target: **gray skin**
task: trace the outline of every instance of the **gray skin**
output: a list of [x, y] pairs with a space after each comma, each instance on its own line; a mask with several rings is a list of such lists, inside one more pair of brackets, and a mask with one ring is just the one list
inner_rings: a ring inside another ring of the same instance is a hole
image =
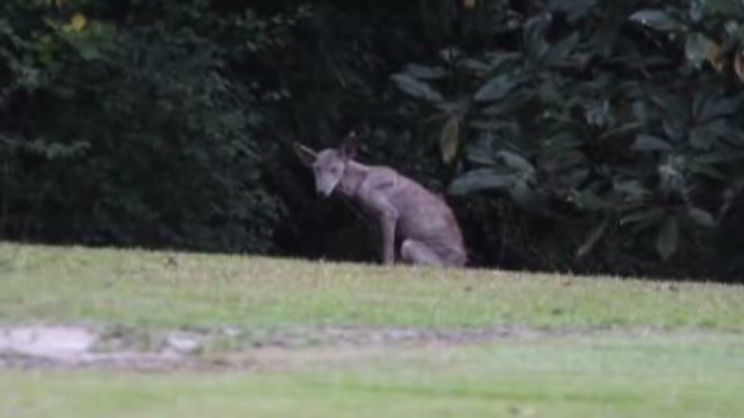
[[384, 264], [392, 264], [395, 260], [395, 246], [396, 236], [402, 241], [400, 256], [404, 262], [423, 265], [446, 266], [463, 266], [467, 258], [460, 229], [450, 208], [444, 201], [413, 180], [386, 166], [368, 166], [352, 160], [356, 146], [356, 138], [352, 136], [337, 149], [327, 149], [317, 152], [299, 144], [295, 144], [295, 152], [303, 163], [313, 169], [317, 193], [328, 198], [335, 190], [356, 201], [363, 209], [377, 220], [382, 232], [382, 255]]

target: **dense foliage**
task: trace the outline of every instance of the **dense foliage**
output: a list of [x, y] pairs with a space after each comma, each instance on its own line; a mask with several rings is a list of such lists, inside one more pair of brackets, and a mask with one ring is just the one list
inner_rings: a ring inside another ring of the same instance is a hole
[[744, 137], [740, 115], [744, 108], [744, 6], [737, 0], [644, 1], [552, 0], [424, 0], [417, 2], [370, 1], [176, 1], [9, 0], [0, 5], [0, 232], [13, 239], [166, 247], [219, 251], [242, 251], [368, 259], [375, 256], [371, 231], [343, 201], [318, 201], [304, 171], [289, 152], [288, 143], [296, 139], [316, 147], [329, 146], [350, 129], [362, 130], [365, 140], [364, 160], [388, 163], [437, 191], [449, 193], [476, 264], [532, 269], [691, 277], [736, 277], [744, 271], [742, 204]]
[[[50, 5], [21, 1], [6, 3], [3, 15], [15, 17], [3, 23], [2, 53], [5, 58], [2, 110], [3, 200], [2, 231], [19, 238], [153, 246], [162, 245], [210, 250], [240, 250], [265, 251], [274, 247], [272, 226], [280, 220], [281, 202], [262, 185], [262, 157], [254, 131], [261, 117], [256, 97], [248, 85], [230, 77], [228, 62], [234, 52], [220, 44], [220, 38], [238, 31], [240, 37], [253, 38], [256, 30], [249, 14], [222, 21], [203, 20], [196, 5], [152, 11], [144, 7], [118, 16], [134, 23], [124, 30], [124, 22], [95, 21], [76, 9], [85, 5], [63, 2]], [[92, 9], [103, 15], [121, 11]], [[255, 49], [268, 48], [256, 41]]]
[[510, 36], [497, 36], [493, 45], [472, 51], [448, 47], [426, 66], [413, 65], [392, 78], [408, 94], [429, 103], [441, 118], [441, 153], [447, 163], [457, 158], [458, 143], [463, 142], [466, 171], [451, 184], [450, 191], [460, 196], [487, 190], [508, 198], [520, 210], [544, 221], [527, 239], [539, 268], [594, 269], [625, 273], [709, 275], [718, 262], [714, 242], [717, 224], [741, 184], [744, 135], [740, 118], [744, 102], [740, 87], [744, 74], [744, 59], [739, 52], [744, 36], [740, 22], [744, 9], [739, 2], [714, 1], [680, 2], [599, 2], [552, 1], [537, 13], [517, 19], [504, 12], [494, 17]]

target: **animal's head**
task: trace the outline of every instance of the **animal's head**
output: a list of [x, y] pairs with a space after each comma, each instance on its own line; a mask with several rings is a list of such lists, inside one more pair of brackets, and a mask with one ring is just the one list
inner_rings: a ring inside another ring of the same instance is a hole
[[312, 168], [315, 180], [317, 193], [326, 197], [330, 196], [343, 178], [347, 165], [354, 156], [358, 145], [358, 137], [352, 131], [338, 148], [329, 148], [316, 152], [309, 148], [303, 145], [295, 143], [294, 146], [295, 152], [301, 161], [307, 166]]

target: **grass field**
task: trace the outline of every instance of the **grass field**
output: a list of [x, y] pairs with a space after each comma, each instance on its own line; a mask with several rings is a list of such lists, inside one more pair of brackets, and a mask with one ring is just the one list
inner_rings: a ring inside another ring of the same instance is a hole
[[[137, 251], [98, 250], [4, 244], [0, 245], [0, 325], [35, 324], [81, 324], [102, 329], [123, 328], [136, 335], [155, 335], [172, 330], [210, 330], [230, 327], [251, 338], [212, 344], [209, 349], [189, 356], [190, 366], [143, 372], [107, 367], [63, 368], [33, 367], [0, 369], [0, 416], [17, 417], [241, 417], [494, 416], [557, 417], [744, 417], [744, 287], [705, 283], [677, 283], [466, 270], [441, 270], [307, 262], [266, 258]], [[324, 327], [353, 330], [355, 340], [316, 338]], [[422, 338], [379, 340], [359, 336], [396, 334], [426, 332]], [[295, 337], [290, 343], [277, 342], [287, 334]]]

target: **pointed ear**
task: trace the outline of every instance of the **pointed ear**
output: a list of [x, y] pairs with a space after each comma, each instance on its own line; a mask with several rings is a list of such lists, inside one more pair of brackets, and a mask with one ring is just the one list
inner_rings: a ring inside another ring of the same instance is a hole
[[354, 158], [360, 145], [360, 140], [356, 132], [352, 131], [347, 136], [337, 150], [343, 159], [350, 160]]
[[294, 143], [293, 145], [295, 153], [303, 164], [307, 166], [311, 166], [315, 162], [317, 158], [317, 153], [308, 147], [298, 143]]

